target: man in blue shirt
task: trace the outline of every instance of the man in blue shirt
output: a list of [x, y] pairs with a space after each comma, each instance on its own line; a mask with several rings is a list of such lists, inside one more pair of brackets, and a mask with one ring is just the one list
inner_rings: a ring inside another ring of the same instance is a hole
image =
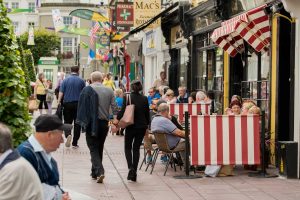
[[160, 99], [161, 97], [159, 93], [157, 92], [156, 88], [152, 87], [151, 87], [148, 92], [149, 94], [147, 98], [148, 98], [148, 103], [151, 108], [152, 106], [152, 100], [155, 99]]
[[[64, 79], [60, 88], [58, 103], [63, 103], [63, 108], [64, 122], [68, 124], [72, 124], [74, 121], [74, 129], [73, 133], [74, 133], [72, 144], [73, 148], [78, 148], [78, 141], [80, 137], [80, 133], [81, 129], [80, 125], [79, 125], [75, 123], [77, 116], [77, 107], [79, 99], [80, 94], [82, 90], [85, 86], [85, 81], [79, 77], [79, 67], [75, 66], [71, 67], [71, 74], [68, 78]], [[72, 141], [71, 131], [70, 131], [65, 132], [65, 136], [67, 140], [65, 144], [66, 147], [70, 147], [71, 139]], [[62, 98], [63, 96], [63, 102], [61, 102]]]

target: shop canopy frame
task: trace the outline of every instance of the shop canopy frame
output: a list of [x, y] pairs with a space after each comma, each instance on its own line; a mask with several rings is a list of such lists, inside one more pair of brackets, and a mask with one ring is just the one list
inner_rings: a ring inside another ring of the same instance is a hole
[[170, 11], [177, 7], [179, 4], [179, 2], [177, 2], [173, 4], [155, 16], [146, 22], [136, 28], [132, 30], [126, 35], [122, 38], [119, 40], [123, 40], [128, 38], [129, 36], [139, 32], [143, 30], [149, 26], [151, 24], [161, 17], [165, 15]]
[[232, 57], [236, 56], [237, 53], [242, 53], [244, 50], [244, 39], [255, 51], [263, 53], [267, 51], [271, 41], [270, 24], [269, 17], [264, 10], [267, 5], [263, 5], [247, 12], [237, 16], [229, 20], [222, 22], [221, 27], [214, 30], [211, 37], [212, 41], [225, 51]]

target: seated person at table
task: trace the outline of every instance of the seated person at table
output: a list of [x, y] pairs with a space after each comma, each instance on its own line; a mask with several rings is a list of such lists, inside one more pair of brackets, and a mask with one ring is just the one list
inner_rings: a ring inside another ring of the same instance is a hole
[[[184, 131], [177, 128], [172, 122], [169, 118], [169, 106], [165, 103], [161, 103], [158, 107], [158, 114], [156, 114], [152, 120], [151, 125], [151, 131], [154, 132], [161, 132], [167, 134], [167, 141], [170, 149], [174, 149], [175, 147], [184, 148], [185, 146], [185, 142], [182, 138], [186, 137], [185, 136], [185, 132]], [[180, 155], [184, 162], [185, 154], [183, 151]]]

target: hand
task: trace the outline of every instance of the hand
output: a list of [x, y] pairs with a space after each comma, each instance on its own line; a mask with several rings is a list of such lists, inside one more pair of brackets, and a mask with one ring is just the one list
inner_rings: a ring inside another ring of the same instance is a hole
[[71, 200], [71, 199], [68, 192], [65, 192], [62, 196], [62, 200]]
[[114, 126], [115, 124], [116, 126], [119, 122], [119, 120], [115, 119], [113, 121]]

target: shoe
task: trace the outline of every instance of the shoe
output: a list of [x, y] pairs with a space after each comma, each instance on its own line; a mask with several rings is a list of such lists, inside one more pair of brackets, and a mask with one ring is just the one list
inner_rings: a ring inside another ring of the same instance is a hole
[[97, 180], [97, 176], [91, 173], [90, 175], [93, 180]]
[[162, 156], [161, 157], [161, 162], [163, 163], [167, 163], [168, 161], [168, 156], [166, 155]]
[[72, 135], [68, 135], [66, 141], [65, 145], [66, 147], [70, 147], [71, 145]]
[[151, 163], [152, 161], [152, 156], [149, 156], [148, 154], [147, 158], [146, 163]]
[[74, 149], [78, 149], [80, 147], [77, 145], [72, 145], [73, 150]]
[[101, 174], [98, 178], [97, 176], [97, 181], [95, 182], [99, 183], [103, 183], [103, 179], [106, 177], [102, 174], [102, 176]]
[[134, 179], [135, 176], [135, 182], [136, 180], [136, 171], [134, 169], [130, 169], [128, 173], [127, 180], [131, 180]]

